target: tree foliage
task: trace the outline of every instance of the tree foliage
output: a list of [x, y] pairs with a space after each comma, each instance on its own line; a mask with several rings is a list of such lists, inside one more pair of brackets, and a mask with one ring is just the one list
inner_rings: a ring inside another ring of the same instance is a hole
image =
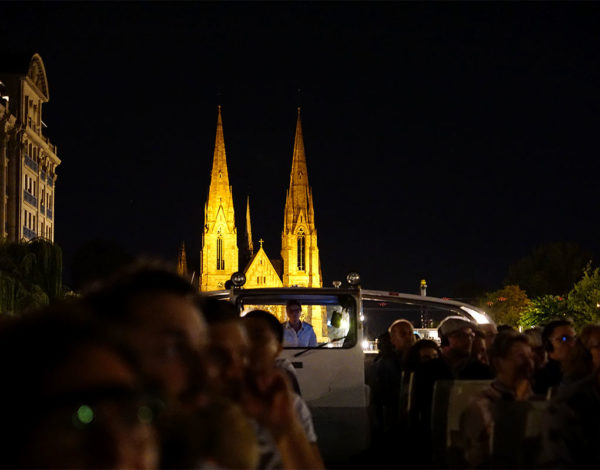
[[600, 273], [598, 268], [592, 270], [589, 264], [584, 271], [582, 277], [573, 287], [568, 296], [568, 304], [569, 308], [572, 313], [572, 319], [578, 327], [586, 323], [596, 323], [600, 321]]
[[517, 285], [524, 289], [530, 298], [552, 295], [565, 296], [580, 277], [582, 271], [591, 259], [591, 254], [581, 249], [576, 243], [552, 243], [539, 246], [529, 255], [512, 264], [509, 268], [506, 284]]
[[37, 239], [30, 242], [10, 243], [0, 240], [0, 313], [18, 313], [30, 308], [35, 308], [46, 304], [62, 295], [62, 251], [59, 246], [48, 241]]
[[479, 302], [480, 307], [486, 310], [497, 324], [505, 324], [513, 326], [518, 326], [522, 312], [526, 309], [530, 302], [525, 291], [516, 285], [508, 285], [499, 290], [485, 294]]
[[560, 318], [567, 318], [571, 316], [569, 310], [566, 298], [554, 295], [546, 295], [531, 299], [529, 304], [522, 313], [519, 323], [523, 328], [530, 328], [536, 326], [541, 326], [552, 320]]

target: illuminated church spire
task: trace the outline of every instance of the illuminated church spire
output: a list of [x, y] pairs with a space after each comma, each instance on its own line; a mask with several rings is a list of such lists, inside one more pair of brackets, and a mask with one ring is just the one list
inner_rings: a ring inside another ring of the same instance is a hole
[[252, 237], [251, 218], [250, 213], [249, 196], [247, 197], [246, 218], [246, 237], [247, 247], [249, 258], [252, 258], [254, 254], [253, 240]]
[[180, 246], [180, 247], [177, 259], [177, 274], [184, 277], [188, 275], [187, 257], [186, 252], [185, 246], [185, 242], [183, 241]]
[[222, 289], [231, 275], [238, 270], [238, 252], [232, 189], [229, 183], [221, 111], [221, 106], [219, 106], [211, 179], [208, 196], [204, 211], [204, 226], [201, 256], [201, 270], [200, 289], [204, 291]]
[[317, 238], [317, 233], [314, 222], [314, 210], [312, 196], [312, 190], [309, 184], [301, 120], [300, 107], [298, 111], [290, 178], [290, 185], [286, 195], [286, 201], [284, 213], [284, 225], [282, 235], [283, 280], [284, 286], [295, 286], [318, 287], [322, 286]]

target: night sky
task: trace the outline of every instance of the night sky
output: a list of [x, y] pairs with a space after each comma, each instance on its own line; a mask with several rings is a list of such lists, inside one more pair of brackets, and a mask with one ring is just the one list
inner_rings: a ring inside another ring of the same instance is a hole
[[490, 289], [499, 288], [510, 264], [543, 242], [572, 241], [595, 253], [600, 253], [598, 177], [600, 98], [600, 3], [480, 3], [193, 4], [189, 3], [0, 4], [0, 70], [3, 52], [41, 53], [49, 79], [50, 101], [44, 108], [45, 133], [58, 146], [59, 166], [56, 201], [56, 241], [64, 248], [67, 283], [71, 258], [84, 242], [95, 239], [112, 240], [133, 254], [150, 254], [174, 261], [180, 240], [186, 240], [190, 265], [198, 264], [203, 216], [213, 152], [218, 103], [222, 103], [226, 151], [238, 222], [238, 245], [243, 243], [245, 198], [250, 194], [254, 242], [263, 237], [268, 255], [279, 257], [286, 188], [289, 182], [297, 104], [301, 104], [309, 178], [313, 190], [319, 246], [325, 283], [342, 278], [350, 268], [361, 271], [364, 287], [417, 293], [419, 279], [427, 278], [430, 295], [451, 296], [460, 282], [475, 281]]

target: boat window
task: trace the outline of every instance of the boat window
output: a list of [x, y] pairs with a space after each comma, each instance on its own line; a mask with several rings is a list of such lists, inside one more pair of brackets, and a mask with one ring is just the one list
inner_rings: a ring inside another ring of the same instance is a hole
[[[330, 349], [350, 348], [356, 344], [357, 332], [357, 312], [355, 299], [350, 295], [313, 295], [302, 294], [296, 295], [290, 294], [280, 295], [275, 294], [271, 295], [258, 295], [240, 296], [237, 301], [238, 307], [243, 315], [252, 310], [258, 309], [268, 311], [277, 317], [284, 326], [284, 348], [289, 349], [323, 348]], [[290, 302], [298, 304], [290, 305], [290, 310], [300, 309], [300, 315], [301, 327], [298, 331], [290, 324], [287, 311], [287, 306]]]

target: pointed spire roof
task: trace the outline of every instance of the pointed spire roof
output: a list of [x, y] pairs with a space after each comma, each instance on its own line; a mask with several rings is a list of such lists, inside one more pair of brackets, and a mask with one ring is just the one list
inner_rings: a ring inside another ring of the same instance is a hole
[[177, 259], [177, 273], [181, 276], [187, 276], [188, 272], [187, 262], [187, 258], [185, 246], [185, 242], [182, 240], [179, 251]]
[[290, 189], [295, 185], [300, 185], [308, 187], [308, 179], [306, 159], [304, 145], [301, 118], [301, 108], [298, 106], [296, 129], [293, 153], [292, 169], [290, 177]]
[[221, 112], [221, 107], [219, 104], [218, 109], [217, 125], [210, 184], [207, 205], [212, 211], [218, 211], [219, 206], [223, 206], [225, 211], [233, 211], [233, 205], [232, 192], [229, 183], [222, 119]]
[[246, 233], [248, 253], [250, 258], [252, 258], [254, 251], [252, 235], [251, 221], [250, 210], [249, 200], [249, 196], [247, 196], [246, 220]]
[[312, 207], [312, 199], [309, 188], [308, 175], [303, 136], [301, 120], [301, 108], [298, 107], [297, 119], [293, 153], [292, 165], [290, 177], [290, 185], [286, 197], [285, 220], [285, 225], [289, 228], [296, 223], [301, 212], [304, 212], [305, 217], [309, 217], [310, 208]]

